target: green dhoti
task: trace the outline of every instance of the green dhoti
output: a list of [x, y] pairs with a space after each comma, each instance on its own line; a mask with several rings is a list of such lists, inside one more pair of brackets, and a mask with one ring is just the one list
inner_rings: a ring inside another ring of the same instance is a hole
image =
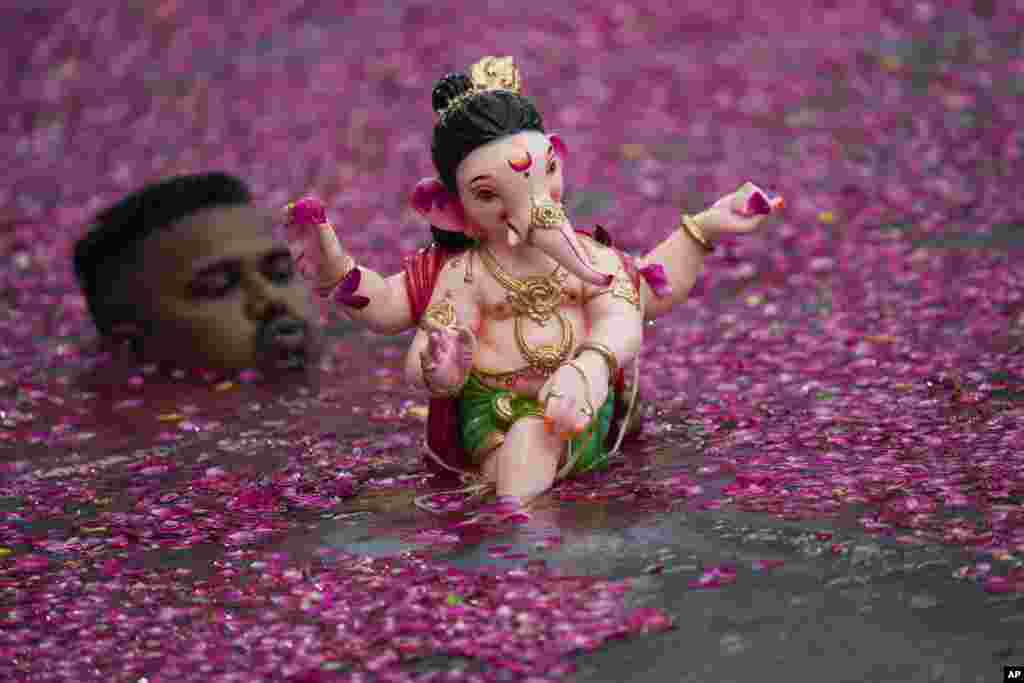
[[[513, 423], [521, 418], [529, 416], [544, 417], [544, 408], [540, 402], [505, 390], [497, 389], [484, 385], [475, 373], [471, 373], [458, 399], [460, 432], [463, 447], [478, 465], [484, 456], [503, 443], [506, 433]], [[584, 432], [572, 439], [572, 454], [576, 462], [569, 474], [576, 474], [603, 467], [607, 463], [608, 453], [605, 445], [613, 414], [615, 394], [611, 388], [606, 400]]]

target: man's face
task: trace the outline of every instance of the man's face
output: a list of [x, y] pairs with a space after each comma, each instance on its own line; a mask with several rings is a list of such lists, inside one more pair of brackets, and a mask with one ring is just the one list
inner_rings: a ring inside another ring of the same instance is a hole
[[148, 332], [142, 341], [142, 352], [147, 360], [214, 369], [231, 370], [254, 368], [272, 371], [298, 369], [316, 360], [320, 352], [319, 336], [311, 319], [312, 309], [309, 289], [295, 271], [288, 248], [272, 237], [273, 218], [268, 211], [251, 205], [206, 209], [147, 237], [140, 246], [140, 261], [129, 296], [138, 307], [139, 316], [148, 318]]

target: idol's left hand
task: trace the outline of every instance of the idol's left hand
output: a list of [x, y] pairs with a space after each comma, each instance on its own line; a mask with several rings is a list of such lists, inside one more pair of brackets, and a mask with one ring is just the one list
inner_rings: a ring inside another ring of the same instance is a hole
[[768, 215], [783, 208], [785, 203], [781, 196], [773, 196], [748, 181], [735, 192], [720, 198], [712, 206], [695, 217], [703, 233], [711, 240], [728, 233], [747, 233], [756, 229]]
[[565, 440], [569, 440], [584, 431], [591, 423], [608, 396], [608, 387], [605, 383], [596, 384], [583, 373], [581, 364], [574, 362], [570, 362], [562, 365], [547, 381], [539, 391], [538, 396], [545, 409], [545, 425], [547, 430]]

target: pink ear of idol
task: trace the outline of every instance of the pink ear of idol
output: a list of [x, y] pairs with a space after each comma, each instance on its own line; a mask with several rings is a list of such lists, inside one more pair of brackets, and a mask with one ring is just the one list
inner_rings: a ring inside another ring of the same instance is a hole
[[562, 137], [557, 134], [552, 134], [548, 136], [550, 144], [551, 144], [558, 158], [564, 162], [568, 160], [568, 149]]
[[465, 216], [461, 202], [450, 194], [438, 178], [426, 178], [417, 183], [410, 198], [411, 205], [419, 214], [433, 225], [441, 229], [456, 232], [464, 232]]
[[431, 212], [435, 206], [439, 209], [443, 209], [448, 200], [448, 193], [441, 182], [435, 178], [426, 178], [417, 183], [410, 200], [413, 207], [422, 214], [426, 214]]

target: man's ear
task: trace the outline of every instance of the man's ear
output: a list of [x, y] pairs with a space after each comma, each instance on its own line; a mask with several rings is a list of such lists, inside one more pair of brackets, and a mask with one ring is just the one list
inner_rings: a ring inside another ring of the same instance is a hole
[[466, 233], [466, 220], [463, 207], [458, 197], [454, 196], [446, 189], [441, 181], [435, 178], [428, 178], [420, 181], [416, 186], [410, 199], [412, 207], [432, 225], [443, 230], [462, 233]]
[[568, 159], [568, 150], [566, 144], [561, 136], [555, 133], [548, 135], [549, 141], [553, 148], [557, 157], [565, 163]]
[[143, 335], [143, 329], [137, 322], [118, 322], [111, 325], [109, 329], [109, 336], [121, 340], [134, 337], [139, 337]]
[[128, 348], [137, 356], [141, 354], [146, 333], [143, 327], [139, 324], [135, 322], [116, 322], [110, 326], [104, 336], [104, 342], [114, 349], [119, 349]]

